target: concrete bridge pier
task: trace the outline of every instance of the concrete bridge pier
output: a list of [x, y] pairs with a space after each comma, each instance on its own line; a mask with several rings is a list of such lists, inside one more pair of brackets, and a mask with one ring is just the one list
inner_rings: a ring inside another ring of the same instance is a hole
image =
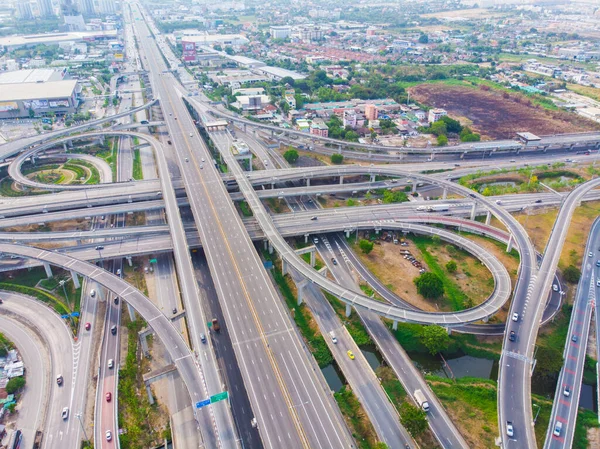
[[490, 211], [487, 211], [486, 216], [485, 224], [488, 225], [489, 225], [491, 221], [491, 217], [492, 215]]
[[65, 153], [69, 151], [68, 150], [66, 142], [64, 142], [63, 145], [63, 149]]
[[376, 176], [377, 175], [371, 174], [370, 177], [370, 181], [371, 183], [375, 182]]
[[488, 323], [489, 320], [489, 316], [487, 316], [483, 319], [484, 323]]
[[543, 146], [543, 153], [546, 153], [548, 148], [547, 144], [546, 146]]
[[306, 178], [306, 186], [309, 187], [310, 185], [310, 178]]
[[338, 144], [338, 154], [342, 154], [342, 144]]
[[350, 317], [352, 309], [350, 304], [346, 304], [345, 315], [346, 317]]
[[311, 234], [304, 234], [304, 243], [308, 243], [309, 235]]
[[131, 256], [127, 256], [125, 257], [127, 261], [129, 266], [131, 267], [133, 266], [132, 262], [132, 258]]
[[140, 341], [140, 343], [144, 356], [147, 356], [149, 353], [149, 349], [148, 345], [147, 340], [148, 335], [152, 334], [152, 329], [148, 327], [146, 327], [138, 332], [138, 337]]
[[150, 384], [147, 384], [145, 385], [146, 391], [150, 405], [153, 405], [155, 401], [154, 400]]
[[343, 232], [345, 232], [346, 238], [349, 238], [350, 237], [350, 233], [353, 232], [349, 229], [347, 229]]
[[341, 175], [339, 180], [339, 184], [342, 185], [343, 185], [344, 180], [344, 176], [342, 175]]
[[46, 274], [48, 278], [52, 278], [53, 276], [51, 267], [49, 263], [45, 262], [43, 262], [43, 264]]
[[243, 132], [246, 133], [247, 129], [247, 124], [244, 123], [243, 126]]
[[446, 200], [447, 198], [447, 196], [448, 190], [446, 186], [443, 190], [442, 197], [443, 200]]
[[398, 320], [394, 320], [393, 323], [392, 328], [393, 330], [397, 330], [398, 326]]
[[268, 248], [269, 254], [273, 254], [273, 247], [271, 242], [269, 240], [268, 244]]
[[271, 130], [271, 138], [275, 137], [274, 136], [274, 130]]
[[135, 321], [136, 319], [135, 313], [135, 309], [128, 303], [127, 304], [127, 308], [129, 316], [131, 321]]
[[288, 269], [287, 262], [286, 260], [282, 258], [282, 275], [284, 276], [288, 273]]
[[264, 246], [264, 250], [267, 250], [268, 248], [268, 244], [269, 244], [268, 240], [264, 240], [263, 242]]
[[447, 334], [450, 335], [452, 334], [452, 330], [449, 326], [447, 329]]
[[475, 220], [476, 214], [476, 208], [477, 204], [473, 202], [470, 215], [470, 220]]
[[80, 287], [81, 286], [78, 276], [76, 272], [72, 270], [70, 270], [70, 272], [74, 285], [76, 289]]
[[412, 192], [413, 194], [416, 193], [417, 187], [417, 182], [413, 181], [412, 184]]
[[513, 242], [514, 242], [512, 233], [509, 236], [509, 240], [507, 246], [506, 252], [510, 252], [512, 250], [513, 246]]

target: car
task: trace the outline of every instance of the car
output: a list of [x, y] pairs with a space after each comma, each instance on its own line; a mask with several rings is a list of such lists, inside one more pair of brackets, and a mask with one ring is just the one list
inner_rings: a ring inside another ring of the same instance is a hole
[[502, 201], [501, 200], [497, 200], [494, 202], [498, 205], [502, 205]]
[[553, 433], [554, 436], [560, 436], [562, 429], [562, 422], [556, 420]]
[[511, 159], [510, 158], [509, 162], [513, 163], [517, 161], [515, 159]]
[[107, 430], [105, 434], [106, 440], [110, 442], [112, 439], [112, 432], [109, 430]]
[[476, 198], [476, 195], [473, 193], [469, 193], [469, 196], [473, 198]]
[[600, 287], [600, 279], [598, 279], [597, 283], [597, 287]]
[[189, 162], [189, 160], [186, 156], [185, 161], [185, 162]]
[[200, 336], [201, 341], [202, 343], [206, 343], [206, 338], [205, 334], [201, 333]]
[[569, 397], [570, 395], [570, 390], [569, 386], [565, 386], [563, 391], [563, 395], [566, 397]]
[[316, 244], [319, 242], [319, 239], [315, 237], [313, 240], [313, 243]]
[[93, 289], [90, 290], [90, 295], [92, 298], [95, 297], [96, 293], [97, 292]]
[[169, 116], [172, 116], [172, 113], [169, 113]]
[[117, 326], [115, 325], [114, 324], [111, 328], [111, 333], [112, 335], [116, 335], [117, 331]]
[[571, 339], [573, 343], [574, 341], [575, 343], [578, 342], [578, 338], [577, 336], [573, 334]]
[[333, 344], [337, 344], [338, 342], [337, 338], [336, 337], [334, 332], [332, 331], [329, 332], [331, 339], [331, 340]]
[[201, 161], [201, 162], [205, 162], [205, 160], [202, 156]]
[[104, 246], [100, 245], [99, 245], [94, 248], [98, 251], [104, 250]]
[[109, 359], [108, 361], [108, 365], [107, 365], [109, 369], [113, 369], [114, 367], [114, 361], [113, 359]]
[[507, 421], [506, 424], [506, 430], [507, 436], [512, 437], [514, 436], [514, 430], [513, 425], [511, 421]]
[[107, 402], [111, 402], [112, 396], [111, 392], [107, 392], [105, 396]]
[[553, 284], [552, 288], [554, 292], [558, 292], [559, 290], [559, 289], [557, 284]]
[[178, 313], [177, 312], [177, 308], [173, 307], [172, 312], [174, 314]]
[[455, 162], [454, 167], [460, 167], [460, 164], [456, 163]]
[[167, 143], [170, 145], [172, 145], [172, 141], [171, 140], [167, 140]]
[[63, 420], [67, 420], [69, 415], [69, 408], [67, 407], [65, 407], [62, 409], [61, 416]]
[[348, 357], [352, 360], [354, 360], [355, 357], [352, 351], [350, 350], [348, 350], [347, 353]]
[[119, 297], [115, 297], [114, 300], [114, 304], [117, 305], [119, 304]]
[[542, 201], [541, 199], [540, 199], [538, 199], [534, 202], [538, 204], [543, 202]]
[[122, 275], [121, 274], [121, 269], [117, 269], [116, 274], [118, 276]]
[[189, 134], [190, 137], [193, 137], [193, 133], [191, 131]]
[[514, 314], [513, 312], [512, 319], [513, 321], [518, 322], [519, 320], [519, 314], [515, 312]]
[[588, 257], [591, 257], [589, 258], [593, 257], [593, 253], [591, 252], [589, 252], [588, 255]]
[[516, 335], [515, 331], [510, 331], [509, 340], [514, 342], [515, 340], [516, 342]]
[[59, 386], [63, 384], [63, 376], [60, 374], [59, 374], [56, 379], [57, 383]]
[[316, 216], [315, 216], [311, 217], [312, 222], [313, 221], [315, 221], [319, 218]]
[[91, 329], [91, 324], [90, 322], [86, 322], [85, 325], [85, 330], [88, 331]]
[[200, 169], [203, 169], [203, 164], [201, 164], [200, 167]]
[[332, 256], [331, 260], [333, 264], [333, 265], [337, 265], [337, 260], [333, 257]]
[[600, 267], [600, 260], [597, 260], [596, 265], [598, 267]]

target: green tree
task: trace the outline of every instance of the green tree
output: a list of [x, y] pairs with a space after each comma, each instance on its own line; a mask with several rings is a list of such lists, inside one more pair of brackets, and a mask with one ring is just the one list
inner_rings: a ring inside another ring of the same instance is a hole
[[444, 135], [443, 134], [437, 136], [437, 145], [440, 146], [446, 146], [448, 143], [448, 138]]
[[557, 376], [563, 364], [563, 359], [561, 351], [554, 347], [538, 346], [536, 353], [535, 375], [545, 378], [552, 378]]
[[446, 135], [447, 133], [447, 127], [446, 125], [442, 120], [435, 122], [430, 126], [430, 132], [435, 135], [437, 136], [442, 135]]
[[574, 284], [578, 283], [581, 276], [581, 273], [579, 269], [573, 265], [569, 265], [568, 267], [563, 270], [563, 275], [565, 280], [570, 283]]
[[377, 442], [373, 447], [372, 445], [373, 449], [389, 449], [389, 447], [386, 443], [382, 442]]
[[457, 265], [455, 261], [453, 260], [451, 260], [446, 263], [446, 270], [450, 273], [455, 273], [457, 270]]
[[224, 50], [228, 55], [233, 55], [234, 53], [234, 51], [232, 47], [230, 46], [226, 46]]
[[432, 325], [428, 326], [424, 326], [421, 331], [420, 336], [422, 344], [428, 349], [431, 355], [435, 355], [438, 353], [443, 351], [449, 347], [450, 343], [450, 337], [448, 334], [446, 329], [437, 325]]
[[293, 149], [290, 149], [285, 152], [283, 156], [287, 162], [291, 164], [295, 163], [298, 159], [299, 158], [299, 154], [297, 150]]
[[419, 38], [418, 41], [419, 43], [426, 44], [429, 42], [429, 39], [427, 34], [422, 33]]
[[402, 424], [410, 434], [414, 437], [421, 435], [428, 428], [428, 424], [425, 411], [405, 401], [400, 407], [399, 414], [400, 412], [400, 420]]
[[9, 380], [6, 385], [5, 389], [8, 394], [13, 394], [25, 386], [25, 378], [21, 376], [22, 377], [15, 377]]
[[458, 121], [447, 116], [443, 116], [440, 120], [446, 124], [447, 131], [450, 133], [460, 133], [464, 129], [463, 128], [459, 121]]
[[413, 280], [417, 288], [418, 293], [422, 295], [425, 298], [431, 299], [435, 299], [441, 297], [444, 292], [444, 288], [442, 280], [435, 274], [431, 272], [425, 272], [418, 277]]
[[383, 203], [387, 204], [404, 202], [408, 201], [408, 197], [407, 197], [406, 193], [405, 193], [401, 191], [394, 191], [384, 190], [383, 195]]
[[331, 155], [331, 162], [334, 164], [342, 164], [344, 157], [343, 155], [338, 153], [335, 153]]
[[359, 247], [364, 254], [368, 254], [372, 251], [374, 246], [373, 242], [371, 242], [365, 239], [361, 239], [359, 242]]

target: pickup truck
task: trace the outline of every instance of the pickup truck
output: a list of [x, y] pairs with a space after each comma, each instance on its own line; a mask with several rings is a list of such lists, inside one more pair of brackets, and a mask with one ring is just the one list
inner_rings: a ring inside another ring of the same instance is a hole
[[212, 321], [212, 328], [215, 332], [219, 332], [220, 330], [220, 325], [217, 319], [215, 318], [213, 318]]

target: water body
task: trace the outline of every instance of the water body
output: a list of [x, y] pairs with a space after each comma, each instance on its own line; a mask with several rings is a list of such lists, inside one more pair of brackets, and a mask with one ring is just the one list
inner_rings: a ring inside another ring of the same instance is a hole
[[443, 360], [441, 357], [433, 357], [428, 354], [418, 353], [410, 353], [409, 355], [415, 365], [421, 372], [441, 377], [454, 378], [473, 377], [496, 380], [498, 375], [498, 361], [494, 360], [466, 355], [459, 353]]
[[331, 363], [321, 369], [324, 376], [329, 387], [332, 391], [337, 392], [343, 387], [344, 383], [344, 379], [336, 363]]

